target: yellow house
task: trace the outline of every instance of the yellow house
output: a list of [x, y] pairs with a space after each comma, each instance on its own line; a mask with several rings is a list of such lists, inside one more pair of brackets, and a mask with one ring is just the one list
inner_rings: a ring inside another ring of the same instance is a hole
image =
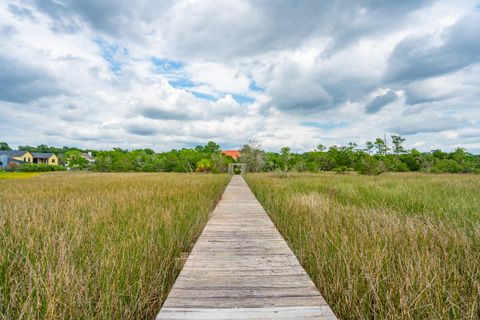
[[8, 156], [9, 159], [11, 159], [28, 163], [32, 163], [34, 158], [32, 154], [33, 153], [27, 152], [29, 151], [24, 151], [18, 150], [20, 151], [14, 150], [10, 151], [0, 151], [0, 154]]
[[15, 150], [3, 151], [4, 150], [0, 151], [0, 166], [1, 168], [5, 168], [10, 165], [14, 165], [12, 166], [18, 165], [24, 163], [33, 163], [33, 161], [34, 157], [33, 157], [32, 153], [31, 153], [27, 151], [19, 151]]
[[7, 167], [10, 163], [13, 165], [18, 165], [26, 163], [40, 164], [55, 165], [59, 165], [59, 160], [58, 156], [53, 153], [43, 153], [24, 151], [19, 150], [1, 151], [0, 149], [0, 167]]
[[32, 153], [33, 159], [33, 163], [40, 164], [55, 165], [59, 165], [59, 160], [58, 156], [53, 153], [42, 153], [34, 152]]

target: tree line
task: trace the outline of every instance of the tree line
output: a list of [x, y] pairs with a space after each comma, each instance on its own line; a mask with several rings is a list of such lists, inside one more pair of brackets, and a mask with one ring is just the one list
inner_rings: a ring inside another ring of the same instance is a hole
[[308, 172], [331, 171], [342, 173], [349, 171], [356, 171], [361, 174], [374, 175], [386, 172], [407, 172], [412, 171], [428, 173], [480, 173], [480, 155], [471, 154], [462, 148], [458, 148], [451, 152], [445, 152], [438, 149], [427, 152], [421, 152], [415, 149], [406, 150], [404, 146], [405, 139], [400, 136], [392, 135], [389, 143], [386, 138], [377, 138], [373, 141], [367, 141], [364, 148], [360, 148], [356, 143], [349, 143], [345, 146], [334, 145], [327, 148], [320, 143], [313, 151], [302, 153], [293, 153], [289, 147], [282, 147], [280, 152], [265, 152], [260, 148], [258, 143], [250, 143], [242, 148], [242, 159], [252, 171], [287, 171]]
[[[290, 172], [308, 172], [331, 171], [342, 173], [350, 171], [355, 171], [361, 174], [374, 175], [386, 172], [404, 172], [413, 171], [429, 173], [480, 173], [480, 156], [472, 154], [462, 148], [458, 148], [452, 152], [446, 152], [439, 150], [433, 150], [429, 152], [421, 152], [415, 149], [407, 150], [404, 146], [405, 139], [393, 134], [388, 142], [386, 138], [379, 138], [365, 143], [365, 147], [361, 148], [355, 143], [349, 143], [344, 146], [335, 146], [326, 147], [320, 143], [313, 151], [301, 153], [295, 153], [288, 147], [281, 148], [280, 152], [266, 152], [258, 142], [250, 141], [241, 148], [239, 162], [246, 163], [249, 171], [254, 172], [269, 172], [273, 171]], [[60, 156], [61, 163], [65, 164], [72, 169], [111, 172], [137, 171], [142, 172], [209, 172], [218, 173], [227, 172], [228, 164], [234, 162], [232, 158], [221, 153], [221, 148], [217, 143], [210, 141], [206, 145], [189, 148], [175, 149], [165, 152], [156, 152], [151, 149], [143, 149], [129, 150], [118, 148], [111, 150], [85, 150], [67, 147], [59, 148], [42, 145], [36, 147], [22, 146], [18, 149], [34, 152], [52, 152]], [[81, 153], [92, 152], [95, 162], [89, 162]], [[0, 143], [0, 150], [6, 150], [10, 147], [5, 143]]]

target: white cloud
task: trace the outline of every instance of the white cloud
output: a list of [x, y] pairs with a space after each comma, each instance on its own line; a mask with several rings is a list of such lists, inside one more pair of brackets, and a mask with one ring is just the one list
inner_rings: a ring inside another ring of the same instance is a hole
[[244, 74], [240, 73], [238, 69], [222, 64], [207, 62], [193, 62], [186, 66], [185, 71], [190, 77], [191, 81], [198, 83], [202, 83], [216, 92], [220, 93], [225, 92], [237, 94], [247, 94], [249, 91], [250, 81]]
[[[453, 148], [462, 144], [478, 149], [480, 138], [477, 131], [480, 121], [480, 48], [472, 39], [480, 27], [477, 11], [469, 1], [410, 1], [369, 4], [352, 1], [283, 1], [275, 6], [264, 0], [221, 2], [210, 0], [155, 1], [47, 1], [4, 1], [0, 6], [0, 139], [13, 145], [36, 144], [70, 145], [106, 148], [117, 146], [125, 148], [150, 147], [159, 150], [192, 145], [213, 139], [227, 147], [237, 147], [250, 139], [258, 139], [271, 151], [288, 144], [295, 150], [308, 150], [320, 144], [362, 143], [384, 134], [399, 133], [406, 135], [408, 145], [429, 149], [435, 147]], [[161, 68], [156, 67], [154, 59], [169, 64]], [[448, 61], [438, 66], [430, 61]]]

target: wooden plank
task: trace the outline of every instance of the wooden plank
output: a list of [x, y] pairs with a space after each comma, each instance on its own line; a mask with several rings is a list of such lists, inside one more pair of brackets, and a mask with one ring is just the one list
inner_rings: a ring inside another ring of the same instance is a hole
[[336, 319], [334, 314], [271, 221], [241, 176], [234, 176], [229, 184], [200, 237], [195, 245], [171, 291], [156, 319], [293, 319]]
[[231, 309], [227, 308], [223, 309], [215, 308], [210, 309], [200, 308], [185, 309], [179, 308], [163, 308], [163, 320], [177, 320], [181, 319], [202, 320], [214, 320], [218, 319], [231, 320], [260, 320], [275, 319], [279, 320], [304, 319], [316, 319], [333, 320], [337, 319], [328, 306], [322, 306], [320, 307], [285, 307], [253, 308], [239, 308]]
[[[169, 303], [164, 305], [164, 307], [173, 308], [183, 308], [187, 309], [192, 308], [253, 308], [276, 307], [314, 306], [323, 306], [323, 300], [318, 298], [318, 296], [289, 296], [253, 297], [223, 297], [203, 298], [200, 295], [195, 298], [190, 297], [184, 298], [174, 297]], [[160, 311], [158, 319], [162, 319]]]

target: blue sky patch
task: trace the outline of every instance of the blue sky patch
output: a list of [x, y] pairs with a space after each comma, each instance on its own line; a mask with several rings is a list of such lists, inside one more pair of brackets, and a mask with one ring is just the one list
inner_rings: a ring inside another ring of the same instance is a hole
[[196, 85], [190, 80], [186, 78], [177, 78], [173, 80], [168, 81], [170, 82], [168, 83], [173, 87], [179, 89], [186, 88], [190, 88]]
[[118, 61], [114, 58], [118, 53], [128, 55], [128, 49], [121, 47], [117, 44], [111, 43], [101, 38], [96, 38], [92, 40], [100, 47], [102, 57], [108, 62], [110, 70], [118, 76], [122, 68], [122, 63]]
[[299, 124], [303, 126], [318, 128], [326, 130], [331, 130], [337, 128], [342, 128], [346, 127], [346, 123], [342, 122], [338, 123], [328, 122], [324, 122], [306, 121], [301, 121]]
[[184, 67], [186, 63], [176, 60], [163, 59], [154, 57], [151, 60], [154, 65], [154, 70], [159, 73], [174, 73], [178, 71]]
[[241, 95], [232, 94], [233, 99], [235, 99], [238, 103], [243, 104], [247, 104], [252, 103], [256, 100], [252, 98], [247, 96]]
[[192, 91], [190, 92], [196, 97], [202, 99], [204, 99], [212, 101], [216, 101], [217, 99], [214, 97], [210, 95], [203, 93]]
[[252, 81], [249, 87], [251, 89], [249, 90], [260, 92], [264, 92], [264, 88], [262, 88], [258, 86], [257, 85], [255, 81]]

